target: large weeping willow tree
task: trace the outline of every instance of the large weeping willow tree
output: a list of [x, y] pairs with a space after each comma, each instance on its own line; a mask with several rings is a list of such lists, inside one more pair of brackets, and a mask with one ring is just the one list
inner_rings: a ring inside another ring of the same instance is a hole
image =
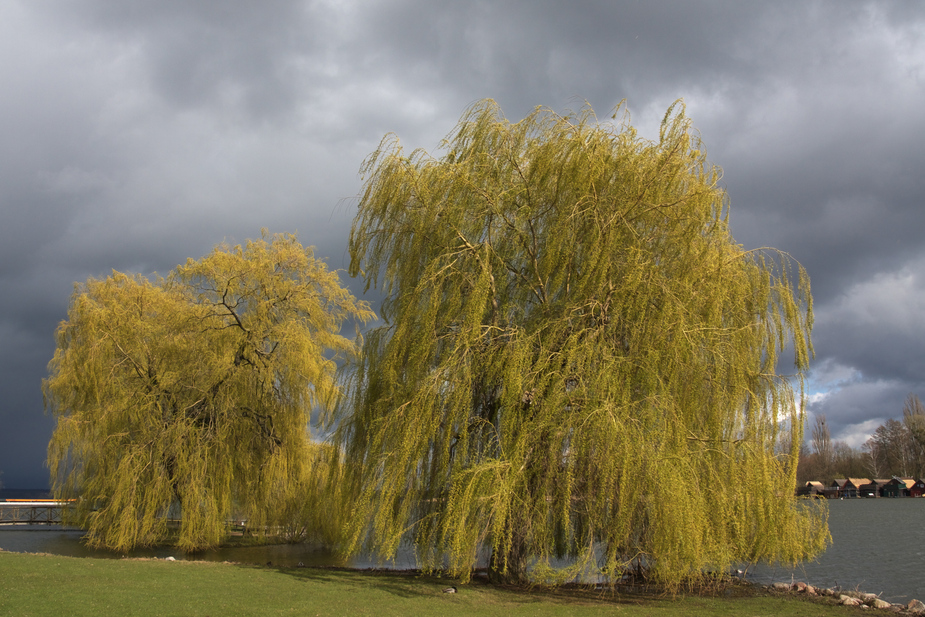
[[[411, 542], [423, 564], [444, 565], [464, 579], [488, 553], [490, 573], [502, 579], [555, 578], [554, 564], [562, 577], [596, 575], [615, 580], [630, 567], [673, 586], [740, 561], [806, 559], [823, 549], [828, 538], [824, 511], [797, 506], [793, 498], [797, 449], [802, 440], [802, 375], [810, 358], [811, 300], [807, 276], [795, 262], [774, 250], [746, 251], [730, 237], [719, 169], [710, 164], [679, 103], [668, 109], [656, 142], [641, 139], [628, 123], [599, 123], [590, 109], [565, 117], [541, 108], [517, 124], [506, 121], [493, 101], [483, 101], [470, 108], [444, 143], [441, 159], [418, 150], [406, 155], [394, 137], [387, 137], [363, 165], [365, 185], [350, 238], [351, 272], [383, 292], [382, 326], [369, 333], [336, 438], [344, 453], [345, 492], [355, 501], [350, 549], [393, 555], [402, 542]], [[777, 375], [779, 353], [793, 352], [794, 375]]]
[[[291, 235], [265, 236], [242, 246], [219, 245], [206, 258], [179, 266], [165, 280], [115, 273], [104, 279], [91, 279], [75, 287], [66, 321], [57, 330], [57, 347], [44, 387], [47, 405], [58, 419], [49, 447], [49, 461], [55, 497], [76, 499], [70, 520], [86, 528], [89, 544], [120, 550], [172, 540], [184, 550], [216, 545], [225, 537], [228, 517], [236, 512], [258, 528], [270, 522], [292, 527], [294, 521], [273, 519], [294, 512], [293, 503], [307, 500], [306, 489], [313, 485], [321, 447], [312, 443], [307, 429], [313, 406], [332, 407], [339, 394], [335, 373], [337, 359], [355, 355], [355, 343], [339, 334], [344, 321], [370, 319], [371, 312], [340, 286], [338, 276]], [[166, 518], [180, 517], [179, 535], [172, 537]]]

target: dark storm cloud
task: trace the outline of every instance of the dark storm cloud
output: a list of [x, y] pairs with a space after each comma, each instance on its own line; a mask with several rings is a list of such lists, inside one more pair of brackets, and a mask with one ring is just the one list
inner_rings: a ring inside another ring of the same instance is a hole
[[817, 315], [820, 324], [816, 333], [817, 345], [822, 345], [827, 353], [844, 365], [855, 367], [865, 379], [875, 381], [893, 380], [922, 387], [925, 383], [925, 329], [922, 324], [925, 313], [925, 257], [921, 257], [896, 272], [877, 275], [868, 280], [849, 286], [839, 297], [822, 308]]
[[896, 417], [908, 392], [925, 393], [922, 327], [925, 208], [925, 154], [916, 137], [925, 133], [925, 9], [915, 2], [817, 2], [780, 5], [733, 2], [511, 2], [327, 1], [15, 0], [0, 7], [0, 339], [0, 480], [12, 487], [46, 481], [41, 463], [51, 420], [41, 415], [40, 383], [73, 282], [119, 270], [164, 273], [188, 257], [199, 257], [221, 240], [242, 241], [260, 230], [295, 231], [335, 268], [347, 267], [346, 238], [359, 186], [358, 167], [387, 131], [398, 134], [406, 148], [434, 148], [468, 105], [486, 96], [498, 100], [509, 119], [518, 120], [539, 104], [563, 111], [590, 103], [604, 119], [623, 98], [643, 136], [654, 138], [667, 105], [682, 96], [712, 159], [724, 168], [734, 234], [746, 247], [777, 246], [804, 263], [812, 277], [817, 313], [811, 411], [827, 415], [836, 435], [860, 443], [874, 418]]
[[[660, 7], [655, 3], [576, 2], [440, 3], [391, 2], [379, 4], [367, 17], [367, 23], [384, 25], [373, 33], [375, 44], [421, 65], [431, 58], [446, 71], [446, 80], [469, 92], [482, 86], [496, 91], [522, 92], [528, 109], [544, 100], [565, 94], [595, 100], [594, 95], [583, 96], [590, 89], [611, 97], [636, 81], [648, 97], [653, 84], [675, 83], [679, 80], [696, 82], [699, 69], [714, 70], [728, 58], [715, 37], [705, 36], [715, 12], [673, 2]], [[732, 2], [724, 10], [723, 29], [737, 29], [739, 21], [750, 17]]]
[[258, 3], [242, 1], [211, 1], [189, 2], [180, 0], [114, 3], [89, 1], [53, 3], [48, 15], [53, 11], [58, 18], [110, 35], [122, 45], [138, 50], [142, 57], [141, 68], [147, 72], [153, 92], [164, 98], [168, 104], [180, 107], [219, 107], [237, 105], [257, 117], [273, 116], [287, 110], [294, 104], [299, 76], [289, 63], [293, 50], [312, 51], [312, 43], [323, 24], [321, 16], [315, 15], [301, 2], [270, 0]]

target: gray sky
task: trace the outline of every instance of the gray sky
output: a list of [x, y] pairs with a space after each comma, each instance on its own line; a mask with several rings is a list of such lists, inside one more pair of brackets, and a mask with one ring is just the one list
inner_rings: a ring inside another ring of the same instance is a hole
[[518, 120], [539, 104], [564, 112], [588, 103], [604, 118], [623, 99], [643, 135], [654, 138], [667, 105], [682, 96], [713, 161], [724, 168], [734, 236], [747, 247], [774, 246], [802, 261], [812, 279], [816, 313], [811, 412], [826, 413], [835, 437], [859, 446], [884, 419], [899, 416], [908, 393], [925, 394], [925, 146], [925, 5], [915, 1], [795, 3], [511, 0], [504, 2], [427, 1], [287, 0], [5, 0], [0, 8], [0, 469], [6, 488], [46, 486], [45, 450], [54, 422], [44, 415], [40, 384], [54, 350], [53, 329], [64, 318], [73, 283], [116, 270], [164, 273], [222, 241], [258, 237], [261, 229], [295, 232], [334, 268], [346, 267], [346, 237], [360, 187], [359, 166], [387, 131], [397, 133], [405, 147], [433, 150], [469, 104], [486, 97], [497, 99], [509, 119]]

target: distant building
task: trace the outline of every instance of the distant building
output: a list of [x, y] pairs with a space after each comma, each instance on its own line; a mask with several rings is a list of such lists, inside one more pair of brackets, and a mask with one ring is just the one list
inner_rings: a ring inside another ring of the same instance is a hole
[[822, 482], [816, 481], [809, 481], [797, 489], [797, 496], [820, 497], [824, 497], [826, 489]]
[[835, 489], [835, 498], [856, 498], [860, 496], [860, 488], [862, 485], [869, 484], [870, 480], [866, 478], [839, 478], [832, 481], [829, 486]]
[[883, 488], [889, 481], [889, 479], [872, 479], [869, 483], [863, 484], [859, 487], [859, 493], [861, 497], [868, 498], [875, 498], [882, 497]]
[[911, 497], [922, 497], [925, 493], [925, 481], [917, 478], [913, 486], [909, 488], [909, 492]]
[[826, 484], [820, 481], [809, 481], [797, 488], [796, 493], [797, 497], [823, 497], [829, 499], [895, 497], [925, 497], [925, 478], [895, 477], [891, 479], [837, 478]]
[[909, 477], [893, 477], [883, 488], [882, 493], [883, 497], [907, 497], [911, 495], [911, 489], [917, 484], [916, 479]]

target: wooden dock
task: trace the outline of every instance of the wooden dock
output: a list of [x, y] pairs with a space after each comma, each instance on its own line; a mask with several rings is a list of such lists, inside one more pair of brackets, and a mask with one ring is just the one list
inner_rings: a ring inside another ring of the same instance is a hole
[[13, 499], [5, 501], [0, 501], [0, 525], [4, 526], [13, 525], [60, 525], [62, 521], [62, 512], [68, 506], [68, 502], [52, 500], [20, 500]]

